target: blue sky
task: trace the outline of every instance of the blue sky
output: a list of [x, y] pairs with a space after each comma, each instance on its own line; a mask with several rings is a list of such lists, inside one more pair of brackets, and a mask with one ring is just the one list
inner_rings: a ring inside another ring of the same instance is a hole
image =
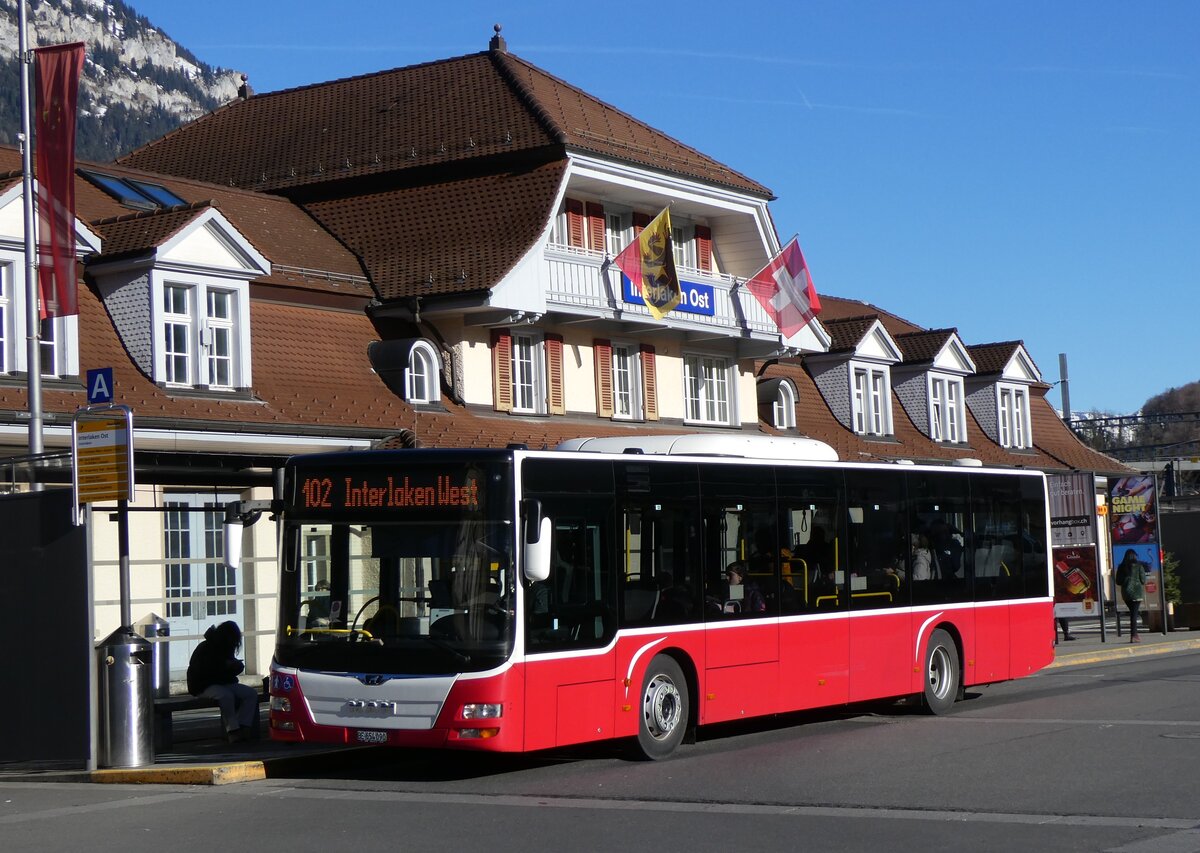
[[819, 292], [869, 301], [929, 328], [956, 327], [967, 344], [1022, 339], [1048, 382], [1059, 380], [1059, 352], [1068, 355], [1072, 409], [1131, 413], [1160, 391], [1200, 379], [1200, 294], [1200, 2], [1155, 0], [1137, 4], [1112, 0], [972, 0], [908, 2], [881, 0], [595, 4], [510, 2], [365, 2], [132, 0], [133, 7], [207, 63], [244, 71], [259, 93], [485, 50], [498, 21], [510, 51], [769, 186], [778, 197], [771, 207], [781, 241], [798, 234]]

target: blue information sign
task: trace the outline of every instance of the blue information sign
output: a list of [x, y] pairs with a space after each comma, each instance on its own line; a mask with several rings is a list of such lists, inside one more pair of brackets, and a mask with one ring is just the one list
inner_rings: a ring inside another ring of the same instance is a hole
[[[692, 282], [680, 280], [681, 298], [679, 304], [672, 310], [681, 312], [711, 316], [715, 316], [715, 291], [713, 286]], [[644, 305], [645, 301], [639, 289], [634, 287], [630, 279], [622, 274], [623, 300], [628, 303]]]
[[89, 405], [95, 405], [113, 403], [113, 368], [107, 367], [105, 368], [91, 369], [87, 371], [87, 400]]

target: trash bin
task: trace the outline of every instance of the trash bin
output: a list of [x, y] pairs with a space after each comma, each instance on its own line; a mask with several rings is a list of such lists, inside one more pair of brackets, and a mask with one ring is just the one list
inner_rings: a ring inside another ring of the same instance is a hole
[[153, 719], [153, 701], [151, 693], [152, 644], [141, 638], [130, 628], [118, 628], [97, 646], [100, 710], [100, 738], [98, 762], [102, 768], [133, 767], [154, 764]]
[[137, 622], [135, 627], [139, 628], [141, 636], [149, 640], [151, 644], [151, 694], [153, 699], [167, 698], [170, 694], [170, 649], [168, 640], [170, 632], [169, 622], [156, 614], [149, 613]]

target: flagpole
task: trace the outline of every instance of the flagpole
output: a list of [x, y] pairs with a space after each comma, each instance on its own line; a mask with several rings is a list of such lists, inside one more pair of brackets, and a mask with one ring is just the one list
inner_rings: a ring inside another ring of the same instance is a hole
[[[18, 0], [19, 20], [19, 51], [21, 106], [21, 147], [22, 151], [24, 228], [26, 327], [27, 353], [27, 390], [29, 417], [28, 446], [30, 455], [43, 453], [43, 432], [40, 345], [40, 317], [38, 301], [37, 262], [35, 246], [31, 119], [32, 113], [29, 72], [33, 56], [28, 44], [26, 4], [25, 0]], [[33, 483], [33, 489], [38, 490], [39, 484]]]

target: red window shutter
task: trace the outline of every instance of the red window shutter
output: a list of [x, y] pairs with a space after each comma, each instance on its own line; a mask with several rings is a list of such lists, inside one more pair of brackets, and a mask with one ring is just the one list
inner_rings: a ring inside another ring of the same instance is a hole
[[635, 237], [640, 234], [643, 229], [650, 223], [651, 218], [648, 214], [634, 212], [632, 216], [632, 222]]
[[494, 404], [495, 410], [509, 412], [513, 407], [512, 361], [512, 339], [509, 329], [492, 329], [492, 361]]
[[565, 415], [565, 404], [563, 370], [563, 340], [560, 335], [548, 334], [545, 337], [545, 346], [548, 386], [548, 402], [549, 414]]
[[711, 230], [706, 226], [697, 225], [695, 228], [696, 251], [698, 263], [698, 267], [701, 271], [708, 272], [712, 272], [712, 251]]
[[604, 252], [605, 248], [605, 217], [603, 205], [595, 202], [587, 202], [586, 207], [588, 238], [588, 248], [593, 251]]
[[657, 397], [655, 351], [654, 346], [642, 344], [640, 348], [642, 365], [643, 380], [644, 384], [643, 393], [646, 420], [657, 421], [659, 416]]
[[567, 198], [566, 205], [568, 228], [568, 245], [573, 247], [584, 248], [584, 205], [580, 200]]
[[600, 339], [595, 339], [593, 348], [596, 378], [596, 403], [598, 416], [610, 418], [614, 415], [612, 367], [612, 346], [610, 340]]

